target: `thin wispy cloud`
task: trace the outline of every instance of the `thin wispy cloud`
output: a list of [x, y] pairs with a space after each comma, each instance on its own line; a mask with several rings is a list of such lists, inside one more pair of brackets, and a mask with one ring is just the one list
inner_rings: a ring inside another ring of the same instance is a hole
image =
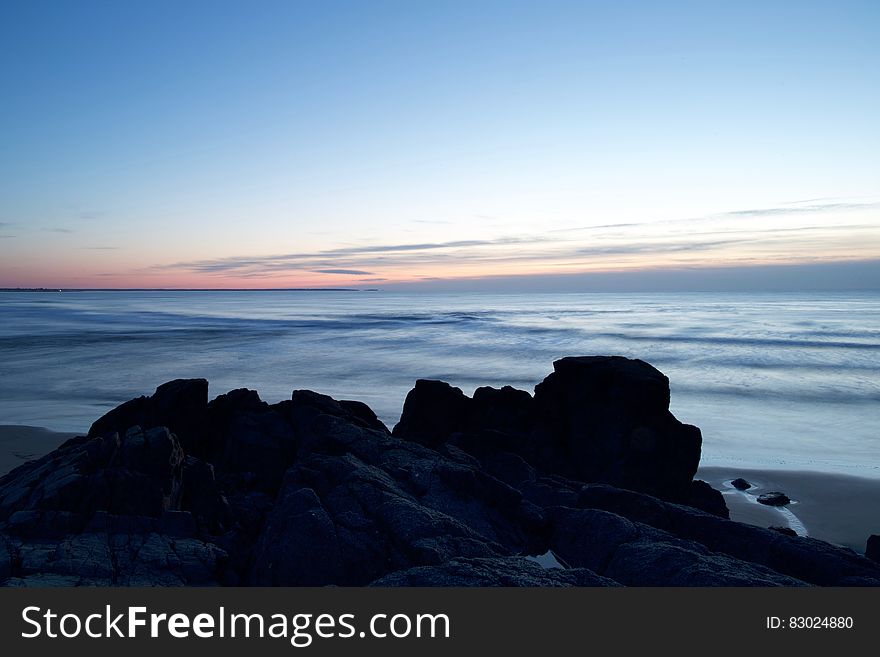
[[718, 216], [738, 216], [761, 217], [781, 215], [812, 213], [846, 210], [865, 209], [877, 207], [879, 203], [850, 203], [841, 202], [837, 203], [828, 203], [808, 205], [799, 205], [731, 211], [723, 213]]
[[[860, 203], [850, 202], [840, 202], [804, 205], [782, 205], [771, 207], [743, 209], [724, 212], [696, 217], [639, 222], [587, 225], [553, 230], [552, 233], [567, 233], [597, 231], [611, 229], [685, 225], [689, 226], [704, 223], [713, 223], [739, 217], [754, 218], [806, 214], [814, 214], [838, 211], [866, 210], [880, 208], [880, 202], [873, 201]], [[805, 201], [797, 203], [808, 203]]]
[[328, 274], [351, 275], [359, 276], [364, 275], [372, 275], [372, 272], [365, 271], [354, 269], [319, 269], [317, 270], [311, 270], [315, 273]]
[[[818, 250], [850, 257], [843, 251], [846, 243], [863, 245], [862, 256], [873, 240], [880, 240], [880, 223], [841, 223], [839, 214], [828, 224], [817, 223], [815, 218], [807, 225], [794, 225], [787, 219], [770, 220], [774, 217], [795, 213], [793, 209], [780, 206], [715, 214], [699, 218], [640, 223], [632, 222], [610, 223], [576, 229], [564, 229], [538, 234], [500, 235], [494, 238], [384, 244], [346, 244], [323, 249], [282, 254], [233, 256], [156, 265], [147, 271], [175, 271], [226, 277], [272, 278], [301, 274], [323, 274], [345, 276], [379, 276], [393, 280], [403, 276], [415, 278], [440, 270], [454, 277], [464, 271], [518, 268], [554, 270], [608, 266], [644, 266], [659, 262], [689, 264], [701, 260], [707, 262], [733, 262], [745, 256], [751, 262], [806, 260]], [[823, 212], [835, 213], [844, 209], [878, 207], [877, 203], [833, 203], [802, 205], [796, 211], [814, 217]], [[750, 221], [754, 217], [768, 217], [766, 222]]]
[[579, 255], [620, 255], [673, 253], [703, 251], [742, 243], [750, 240], [733, 239], [731, 240], [718, 240], [706, 242], [653, 243], [628, 244], [605, 246], [591, 246], [577, 249], [575, 253]]

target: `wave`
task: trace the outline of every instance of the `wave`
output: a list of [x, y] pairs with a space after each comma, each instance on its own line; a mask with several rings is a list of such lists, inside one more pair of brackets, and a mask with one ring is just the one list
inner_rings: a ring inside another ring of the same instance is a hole
[[708, 345], [732, 345], [752, 347], [784, 347], [850, 349], [859, 350], [880, 350], [880, 343], [875, 343], [833, 340], [814, 340], [798, 338], [746, 338], [722, 336], [702, 337], [698, 336], [640, 335], [620, 333], [598, 333], [597, 336], [625, 341], [695, 344]]

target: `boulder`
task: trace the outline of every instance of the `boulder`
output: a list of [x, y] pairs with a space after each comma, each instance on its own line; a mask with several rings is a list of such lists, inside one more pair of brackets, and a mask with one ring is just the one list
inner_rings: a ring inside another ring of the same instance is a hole
[[686, 504], [695, 508], [726, 519], [730, 517], [729, 510], [721, 492], [713, 488], [707, 483], [701, 480], [695, 480], [691, 482], [691, 489], [689, 497], [684, 501]]
[[557, 462], [544, 468], [587, 482], [600, 482], [676, 500], [687, 500], [700, 457], [701, 435], [698, 428], [680, 423], [669, 411], [669, 381], [663, 374], [643, 361], [612, 356], [608, 357], [570, 357], [554, 362], [554, 372], [535, 388], [537, 438], [541, 443], [557, 443]]
[[743, 491], [750, 489], [752, 486], [752, 484], [743, 478], [737, 478], [731, 481], [731, 485], [738, 490]]
[[762, 504], [770, 506], [783, 506], [789, 504], [791, 501], [789, 497], [784, 493], [777, 491], [773, 491], [758, 496], [757, 501]]
[[408, 439], [430, 447], [436, 446], [446, 441], [451, 434], [462, 429], [466, 424], [472, 402], [460, 389], [441, 381], [420, 379], [416, 381], [415, 387], [407, 394], [400, 421], [394, 428], [392, 432], [394, 436]]

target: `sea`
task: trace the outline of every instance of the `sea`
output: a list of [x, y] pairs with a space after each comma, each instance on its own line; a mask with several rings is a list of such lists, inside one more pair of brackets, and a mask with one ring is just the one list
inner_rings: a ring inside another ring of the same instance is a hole
[[212, 397], [236, 388], [254, 388], [269, 403], [289, 398], [292, 390], [310, 389], [338, 398], [366, 401], [389, 427], [398, 421], [405, 397], [417, 378], [442, 379], [470, 394], [478, 387], [510, 385], [531, 391], [552, 370], [553, 360], [570, 355], [622, 355], [647, 361], [670, 377], [672, 412], [683, 421], [702, 428], [704, 465], [810, 470], [880, 478], [880, 293], [624, 293], [506, 294], [275, 290], [271, 291], [80, 291], [0, 292], [0, 424], [39, 426], [58, 431], [84, 432], [97, 417], [125, 400], [151, 392], [161, 383], [176, 378], [205, 377]]

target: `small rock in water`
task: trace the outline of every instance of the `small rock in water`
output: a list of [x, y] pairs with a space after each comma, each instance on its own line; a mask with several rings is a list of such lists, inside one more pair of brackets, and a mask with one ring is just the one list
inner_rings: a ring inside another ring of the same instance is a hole
[[871, 535], [867, 540], [866, 551], [865, 556], [873, 561], [880, 562], [880, 535]]
[[783, 506], [789, 504], [791, 501], [789, 497], [784, 493], [777, 491], [770, 492], [760, 495], [757, 499], [758, 502], [769, 506]]
[[731, 481], [731, 485], [738, 490], [745, 491], [753, 486], [746, 480], [742, 478], [738, 478]]
[[798, 535], [796, 531], [789, 527], [777, 526], [770, 526], [769, 529], [778, 532], [787, 536], [795, 537]]

